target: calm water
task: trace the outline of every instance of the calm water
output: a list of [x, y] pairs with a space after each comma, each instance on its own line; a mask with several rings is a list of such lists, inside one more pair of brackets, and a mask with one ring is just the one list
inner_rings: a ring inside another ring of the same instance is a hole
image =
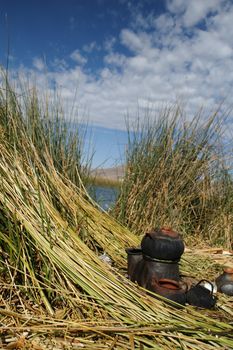
[[117, 188], [112, 187], [96, 186], [91, 186], [89, 190], [89, 192], [91, 196], [104, 210], [108, 210], [109, 209], [114, 205], [116, 200], [119, 193], [119, 189]]

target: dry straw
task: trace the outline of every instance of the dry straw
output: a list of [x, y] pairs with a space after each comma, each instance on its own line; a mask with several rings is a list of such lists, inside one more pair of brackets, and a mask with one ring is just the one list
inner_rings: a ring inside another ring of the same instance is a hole
[[[79, 335], [77, 337], [84, 346], [89, 334], [99, 343], [118, 348], [130, 349], [134, 345], [138, 349], [141, 343], [146, 347], [171, 349], [170, 348], [200, 349], [229, 348], [233, 347], [232, 326], [207, 315], [195, 311], [190, 308], [178, 309], [167, 305], [162, 301], [148, 296], [125, 278], [118, 269], [126, 266], [124, 248], [129, 245], [138, 245], [138, 238], [110, 217], [88, 202], [83, 191], [76, 188], [56, 172], [51, 162], [47, 170], [41, 162], [34, 148], [25, 142], [25, 154], [20, 154], [1, 139], [1, 161], [0, 165], [1, 183], [0, 199], [2, 217], [7, 218], [9, 225], [1, 225], [1, 240], [4, 251], [1, 255], [1, 267], [6, 276], [6, 281], [2, 285], [2, 297], [7, 296], [4, 304], [8, 306], [0, 311], [2, 317], [14, 318], [15, 322], [10, 327], [2, 321], [2, 330], [22, 332], [26, 330], [31, 333]], [[103, 250], [113, 259], [115, 267], [110, 267], [100, 260], [98, 254]], [[37, 302], [37, 316], [28, 310], [28, 305]], [[25, 156], [28, 151], [34, 152], [33, 164], [29, 164], [28, 160]], [[12, 305], [16, 297], [22, 313]]]
[[[65, 175], [58, 172], [49, 148], [44, 140], [39, 150], [25, 128], [21, 128], [15, 104], [1, 105], [2, 117], [7, 111], [12, 123], [9, 130], [3, 122], [0, 137], [0, 261], [1, 300], [0, 316], [3, 345], [8, 341], [8, 348], [50, 348], [54, 343], [54, 348], [59, 348], [111, 349], [233, 349], [233, 329], [230, 302], [227, 298], [222, 298], [218, 311], [199, 312], [189, 307], [179, 308], [167, 304], [163, 298], [158, 296], [154, 298], [125, 278], [126, 264], [125, 247], [139, 244], [140, 238], [131, 232], [91, 202], [82, 186], [76, 187]], [[188, 255], [183, 262], [183, 272], [188, 273], [193, 262]], [[108, 265], [98, 257], [105, 251], [113, 261], [112, 267]], [[200, 263], [196, 265], [196, 274], [200, 273], [203, 267]]]

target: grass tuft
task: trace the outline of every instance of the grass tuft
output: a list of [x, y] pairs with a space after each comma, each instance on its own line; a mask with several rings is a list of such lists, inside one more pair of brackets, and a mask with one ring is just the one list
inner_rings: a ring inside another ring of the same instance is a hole
[[[140, 238], [114, 219], [108, 214], [101, 211], [88, 197], [80, 179], [81, 175], [77, 172], [79, 181], [77, 186], [66, 171], [60, 171], [57, 160], [53, 152], [53, 145], [46, 144], [46, 140], [53, 141], [43, 137], [44, 128], [42, 132], [42, 140], [37, 138], [36, 129], [30, 133], [12, 90], [12, 101], [1, 99], [0, 108], [2, 114], [0, 140], [0, 323], [2, 348], [12, 348], [41, 349], [53, 347], [60, 349], [81, 347], [85, 349], [150, 349], [188, 349], [213, 350], [233, 347], [233, 333], [231, 300], [220, 296], [219, 310], [204, 311], [200, 312], [190, 307], [178, 309], [174, 305], [166, 304], [162, 297], [152, 297], [125, 277], [126, 267], [126, 258], [125, 247], [139, 245]], [[194, 264], [188, 253], [183, 261], [182, 271], [187, 273]], [[203, 260], [198, 256], [196, 260], [196, 275], [203, 273]], [[112, 266], [107, 265], [99, 257], [105, 251], [112, 260]], [[205, 275], [212, 269], [205, 261]]]
[[187, 239], [199, 241], [206, 241], [212, 244], [220, 244], [232, 249], [233, 239], [232, 228], [233, 220], [233, 198], [232, 159], [226, 159], [224, 152], [226, 144], [223, 148], [224, 133], [224, 116], [218, 111], [205, 120], [201, 112], [189, 121], [185, 120], [180, 107], [164, 109], [156, 120], [148, 119], [142, 123], [138, 123], [133, 132], [129, 128], [129, 142], [126, 163], [126, 174], [121, 187], [121, 193], [113, 214], [124, 224], [134, 231], [140, 234], [151, 228], [159, 226], [170, 226], [183, 233]]

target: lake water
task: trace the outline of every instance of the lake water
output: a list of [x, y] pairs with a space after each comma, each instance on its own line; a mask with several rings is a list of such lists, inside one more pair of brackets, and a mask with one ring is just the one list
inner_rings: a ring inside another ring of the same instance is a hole
[[119, 189], [114, 187], [95, 186], [91, 186], [88, 191], [93, 199], [105, 210], [107, 210], [111, 208], [115, 204], [117, 197], [119, 193]]

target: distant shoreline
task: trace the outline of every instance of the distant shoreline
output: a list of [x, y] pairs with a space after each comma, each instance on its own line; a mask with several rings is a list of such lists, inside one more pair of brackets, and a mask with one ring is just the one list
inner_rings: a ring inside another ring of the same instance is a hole
[[102, 179], [106, 181], [109, 181], [120, 182], [123, 180], [125, 171], [125, 166], [123, 165], [121, 166], [119, 166], [111, 168], [98, 168], [91, 170], [91, 176], [94, 178], [98, 179]]

